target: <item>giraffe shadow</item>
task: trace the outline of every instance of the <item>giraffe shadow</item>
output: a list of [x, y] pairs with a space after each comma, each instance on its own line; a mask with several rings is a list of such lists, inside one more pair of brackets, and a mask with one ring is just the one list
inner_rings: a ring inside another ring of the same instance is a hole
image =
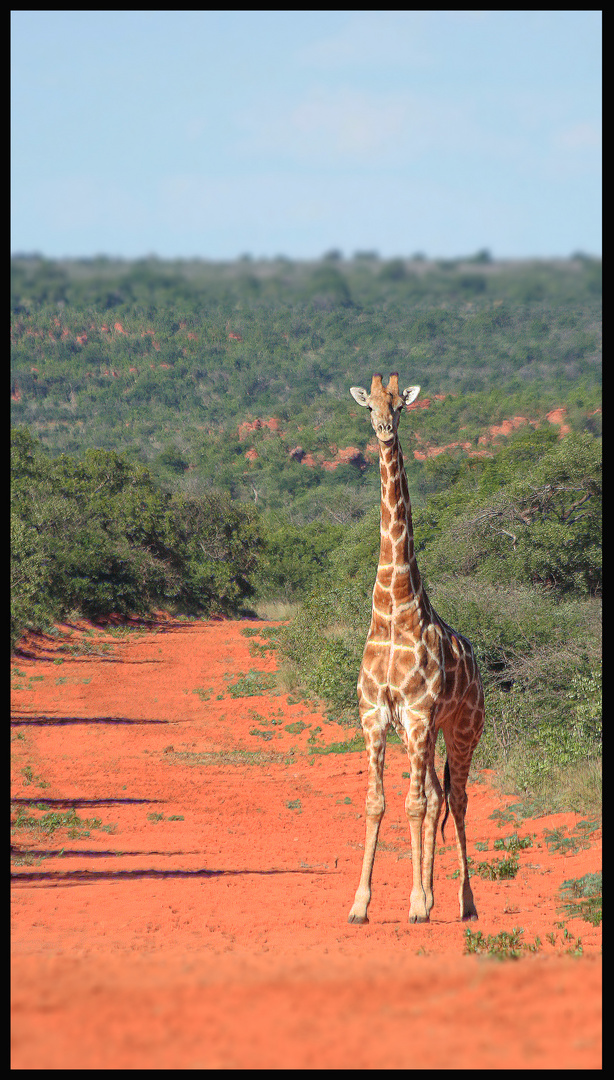
[[29, 807], [36, 807], [43, 803], [50, 807], [92, 807], [118, 805], [125, 805], [159, 803], [165, 801], [146, 798], [119, 798], [105, 797], [96, 799], [76, 798], [48, 798], [43, 795], [28, 797], [11, 797], [11, 804]]
[[11, 716], [11, 726], [48, 726], [52, 725], [59, 726], [75, 724], [125, 724], [129, 725], [160, 724], [168, 724], [169, 720], [159, 719], [139, 719], [111, 716], [90, 717], [64, 716], [52, 716], [40, 714], [25, 714]]
[[[18, 871], [11, 874], [12, 882], [48, 885], [50, 886], [88, 884], [99, 881], [128, 881], [146, 878], [151, 879], [202, 879], [219, 877], [254, 876], [268, 876], [289, 874], [306, 875], [322, 875], [338, 872], [320, 868], [217, 869], [202, 868], [193, 870], [171, 869], [167, 870], [149, 869], [120, 870], [28, 871]], [[82, 851], [71, 853], [64, 850], [63, 855], [73, 854], [81, 856], [87, 855], [114, 856], [117, 852], [86, 852]], [[162, 855], [167, 856], [172, 853], [162, 853], [152, 852], [141, 854]], [[28, 854], [39, 856], [46, 854], [39, 851], [33, 851]], [[46, 855], [60, 855], [57, 851]], [[28, 853], [25, 849], [21, 849], [21, 854]], [[134, 855], [139, 853], [125, 853]]]

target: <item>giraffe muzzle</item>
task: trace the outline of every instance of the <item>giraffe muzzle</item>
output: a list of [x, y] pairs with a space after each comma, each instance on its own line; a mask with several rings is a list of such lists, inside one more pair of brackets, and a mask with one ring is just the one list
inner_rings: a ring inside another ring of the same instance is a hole
[[378, 436], [385, 438], [391, 437], [393, 434], [393, 427], [392, 423], [384, 424], [381, 423], [377, 425], [376, 432]]

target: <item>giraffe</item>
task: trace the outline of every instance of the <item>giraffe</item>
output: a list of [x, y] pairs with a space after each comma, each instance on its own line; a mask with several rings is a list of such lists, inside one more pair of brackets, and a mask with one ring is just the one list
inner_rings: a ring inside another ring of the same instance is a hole
[[[361, 877], [347, 922], [368, 923], [367, 911], [371, 896], [371, 879], [379, 828], [385, 807], [383, 776], [387, 732], [391, 723], [400, 736], [410, 759], [410, 783], [405, 805], [411, 836], [413, 876], [408, 919], [411, 923], [428, 921], [433, 904], [433, 867], [436, 832], [443, 799], [447, 805], [441, 835], [450, 809], [453, 815], [460, 868], [459, 911], [463, 920], [478, 918], [469, 880], [464, 819], [467, 804], [466, 785], [471, 760], [484, 726], [484, 694], [472, 645], [443, 621], [432, 607], [421, 579], [415, 556], [410, 498], [398, 433], [398, 423], [403, 408], [410, 405], [420, 393], [420, 386], [409, 386], [399, 394], [398, 373], [392, 373], [385, 388], [380, 374], [373, 374], [370, 392], [354, 385], [350, 391], [357, 404], [369, 408], [371, 422], [379, 443], [381, 490], [380, 553], [372, 603], [372, 616], [358, 679], [359, 710], [368, 758], [368, 784], [366, 800], [366, 837]], [[447, 752], [443, 793], [433, 764], [437, 730], [442, 729]]]

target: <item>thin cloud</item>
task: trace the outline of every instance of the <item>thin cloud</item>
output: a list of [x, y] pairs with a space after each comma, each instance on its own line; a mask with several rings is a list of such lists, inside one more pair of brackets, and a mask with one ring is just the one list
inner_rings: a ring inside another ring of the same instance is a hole
[[245, 130], [244, 136], [238, 138], [235, 147], [237, 153], [252, 160], [265, 157], [314, 166], [358, 163], [367, 170], [408, 165], [431, 150], [467, 152], [489, 152], [489, 132], [482, 128], [473, 103], [441, 102], [411, 93], [365, 93], [349, 87], [312, 89], [302, 100], [290, 105], [282, 105], [276, 101], [265, 107], [259, 102], [237, 117], [237, 125]]
[[556, 133], [553, 138], [553, 145], [558, 148], [574, 152], [583, 152], [587, 150], [601, 150], [602, 136], [601, 128], [591, 122], [581, 122]]

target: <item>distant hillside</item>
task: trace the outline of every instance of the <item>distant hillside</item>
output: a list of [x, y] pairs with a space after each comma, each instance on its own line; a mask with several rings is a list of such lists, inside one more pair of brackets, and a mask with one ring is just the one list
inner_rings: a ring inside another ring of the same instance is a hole
[[11, 414], [14, 425], [26, 425], [54, 453], [82, 454], [89, 446], [114, 449], [146, 462], [166, 485], [192, 492], [217, 486], [264, 509], [293, 504], [299, 519], [312, 519], [349, 487], [358, 502], [377, 482], [370, 425], [347, 394], [350, 384], [369, 384], [372, 372], [398, 370], [406, 383], [419, 382], [423, 390], [410, 417], [404, 419], [404, 446], [417, 478], [428, 465], [425, 491], [438, 483], [430, 463], [435, 458], [489, 453], [489, 447], [526, 423], [600, 431], [601, 263], [581, 256], [558, 262], [492, 262], [485, 252], [460, 261], [382, 260], [367, 254], [346, 262], [333, 253], [316, 263], [242, 260], [230, 263], [88, 260], [51, 262], [35, 256], [13, 258]]

